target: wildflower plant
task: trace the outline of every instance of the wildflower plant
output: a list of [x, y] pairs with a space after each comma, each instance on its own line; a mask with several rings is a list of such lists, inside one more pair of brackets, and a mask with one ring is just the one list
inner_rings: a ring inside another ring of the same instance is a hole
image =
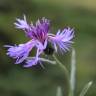
[[[65, 66], [59, 61], [55, 55], [55, 53], [62, 53], [62, 54], [70, 50], [71, 46], [73, 42], [72, 40], [74, 37], [74, 30], [69, 27], [65, 28], [62, 30], [59, 29], [56, 34], [53, 34], [50, 29], [50, 20], [47, 19], [43, 17], [43, 18], [37, 20], [35, 24], [31, 23], [28, 23], [26, 19], [26, 18], [25, 14], [23, 19], [16, 19], [16, 22], [14, 23], [17, 29], [19, 29], [23, 30], [27, 38], [28, 37], [30, 40], [28, 42], [21, 44], [17, 45], [15, 44], [14, 46], [10, 45], [6, 45], [4, 46], [8, 48], [7, 53], [8, 56], [16, 60], [15, 64], [19, 64], [23, 62], [24, 65], [22, 66], [27, 67], [31, 67], [38, 64], [44, 64], [41, 62], [47, 62], [53, 64], [58, 64], [63, 70], [66, 78], [68, 82], [69, 90], [68, 96], [75, 96], [74, 91], [75, 93], [76, 77], [76, 56], [75, 49], [72, 48], [71, 68], [70, 73], [69, 75], [69, 72]], [[79, 96], [85, 96], [86, 93], [92, 84], [91, 80], [84, 88], [82, 91]], [[57, 91], [56, 96], [63, 96], [61, 86], [57, 87]], [[35, 56], [29, 56], [30, 53], [33, 49], [34, 48], [36, 49], [36, 53]], [[46, 58], [46, 54], [47, 56], [51, 55], [54, 59], [55, 60], [48, 60], [50, 59]], [[45, 56], [42, 56], [43, 55]]]
[[[30, 41], [29, 41], [26, 43], [13, 46], [9, 45], [5, 45], [5, 47], [8, 47], [8, 50], [7, 55], [8, 55], [13, 58], [17, 60], [16, 61], [15, 64], [19, 64], [25, 61], [27, 63], [23, 66], [26, 67], [30, 67], [37, 64], [39, 63], [37, 62], [48, 61], [50, 62], [51, 61], [46, 59], [47, 58], [42, 58], [41, 55], [43, 54], [47, 55], [51, 55], [55, 52], [60, 52], [64, 53], [64, 52], [68, 51], [71, 46], [72, 42], [73, 44], [72, 40], [74, 36], [74, 30], [70, 28], [69, 27], [62, 30], [58, 30], [56, 34], [51, 33], [50, 26], [50, 21], [47, 19], [43, 17], [42, 19], [36, 21], [36, 22], [34, 25], [32, 22], [29, 24], [26, 19], [26, 16], [24, 16], [24, 19], [15, 19], [18, 21], [14, 23], [16, 27], [17, 28], [23, 30], [25, 34], [29, 39], [30, 37]], [[34, 47], [36, 50], [36, 55], [33, 57], [29, 57], [30, 50], [31, 52]], [[51, 63], [55, 63], [53, 62], [51, 62]]]

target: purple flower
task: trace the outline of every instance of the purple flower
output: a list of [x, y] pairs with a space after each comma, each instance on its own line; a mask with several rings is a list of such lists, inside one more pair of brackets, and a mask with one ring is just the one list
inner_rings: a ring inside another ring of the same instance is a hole
[[[24, 19], [17, 19], [17, 21], [18, 22], [14, 23], [16, 27], [17, 28], [23, 30], [25, 32], [26, 36], [30, 38], [31, 40], [28, 42], [24, 44], [19, 44], [18, 46], [14, 45], [16, 46], [5, 45], [5, 47], [8, 47], [8, 50], [7, 55], [8, 55], [13, 58], [16, 59], [16, 64], [18, 64], [24, 61], [26, 61], [26, 65], [25, 63], [24, 67], [29, 67], [35, 65], [39, 62], [43, 61], [50, 62], [52, 63], [53, 62], [45, 59], [46, 58], [41, 58], [40, 55], [42, 55], [44, 53], [48, 55], [47, 53], [49, 52], [49, 53], [54, 50], [56, 51], [54, 52], [58, 52], [59, 49], [61, 52], [65, 52], [68, 51], [71, 46], [73, 37], [74, 37], [74, 33], [73, 29], [69, 28], [69, 27], [62, 30], [63, 31], [59, 30], [58, 31], [56, 35], [48, 32], [50, 31], [49, 27], [50, 29], [50, 21], [46, 19], [43, 17], [42, 19], [38, 20], [37, 21], [35, 24], [31, 23], [31, 24], [28, 23], [25, 16], [24, 15]], [[33, 47], [36, 48], [37, 51], [35, 57], [28, 57], [30, 52], [33, 48]]]

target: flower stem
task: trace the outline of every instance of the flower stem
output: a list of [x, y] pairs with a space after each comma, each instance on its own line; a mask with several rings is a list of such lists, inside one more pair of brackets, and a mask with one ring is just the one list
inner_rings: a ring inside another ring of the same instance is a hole
[[76, 53], [74, 48], [72, 48], [72, 53], [71, 60], [71, 64], [70, 77], [70, 85], [72, 96], [75, 96], [76, 83]]
[[53, 57], [56, 61], [59, 66], [63, 69], [65, 75], [66, 81], [67, 79], [69, 91], [68, 92], [68, 96], [72, 96], [71, 95], [70, 82], [69, 73], [66, 67], [59, 61], [55, 55], [53, 55]]

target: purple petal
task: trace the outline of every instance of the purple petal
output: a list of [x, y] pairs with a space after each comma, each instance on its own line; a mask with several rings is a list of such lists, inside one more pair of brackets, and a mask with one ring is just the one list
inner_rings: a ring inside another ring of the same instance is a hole
[[35, 25], [31, 24], [31, 28], [29, 33], [28, 31], [28, 36], [29, 34], [31, 38], [37, 39], [42, 42], [46, 39], [47, 33], [49, 32], [49, 28], [50, 24], [49, 20], [48, 20], [43, 17], [43, 18], [37, 21]]
[[37, 40], [35, 40], [35, 44], [37, 48], [37, 49], [44, 50], [46, 48], [48, 40], [47, 42], [47, 38], [44, 42], [44, 44], [41, 44], [43, 43]]
[[[53, 36], [49, 36], [50, 41], [53, 43], [53, 46], [54, 46], [55, 50], [57, 50], [57, 46], [59, 47], [60, 50], [61, 50], [61, 53], [63, 51], [63, 52], [69, 51], [69, 49], [71, 47], [72, 40], [74, 36], [74, 31], [73, 31], [74, 30], [68, 27], [68, 28], [66, 28], [61, 33], [60, 30], [57, 33], [55, 36], [53, 35]], [[58, 45], [56, 46], [56, 45]]]
[[49, 60], [49, 59], [37, 57], [39, 58], [37, 60], [36, 57], [28, 57], [26, 61], [26, 65], [25, 63], [24, 67], [28, 67], [26, 68], [31, 67], [38, 64], [38, 61], [41, 66], [42, 62], [46, 62], [52, 64], [56, 64], [56, 61]]
[[30, 67], [37, 64], [38, 60], [34, 58], [27, 60], [25, 65], [23, 66], [26, 67]]
[[26, 20], [26, 16], [24, 14], [24, 19], [16, 19], [17, 21], [18, 22], [14, 23], [17, 29], [18, 28], [19, 29], [24, 29], [22, 30], [27, 29], [29, 29], [29, 26]]
[[39, 47], [37, 50], [36, 57], [31, 57], [31, 60], [30, 57], [26, 59], [26, 65], [25, 63], [24, 67], [30, 67], [37, 64], [39, 60], [39, 55], [44, 51], [39, 50]]
[[13, 58], [18, 60], [16, 60], [16, 64], [18, 64], [22, 62], [28, 57], [29, 53], [31, 50], [35, 45], [33, 41], [30, 41], [24, 44], [19, 44], [18, 46], [14, 46], [6, 45], [4, 46], [9, 48], [7, 54], [8, 55]]

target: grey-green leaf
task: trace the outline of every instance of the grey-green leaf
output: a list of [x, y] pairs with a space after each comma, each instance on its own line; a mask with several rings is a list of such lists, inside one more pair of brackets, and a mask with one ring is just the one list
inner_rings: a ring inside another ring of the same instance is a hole
[[88, 91], [88, 90], [91, 86], [93, 82], [91, 81], [87, 83], [81, 92], [79, 96], [85, 96], [85, 95]]
[[59, 87], [61, 86], [57, 87], [57, 91], [56, 96], [63, 96], [61, 87]]

